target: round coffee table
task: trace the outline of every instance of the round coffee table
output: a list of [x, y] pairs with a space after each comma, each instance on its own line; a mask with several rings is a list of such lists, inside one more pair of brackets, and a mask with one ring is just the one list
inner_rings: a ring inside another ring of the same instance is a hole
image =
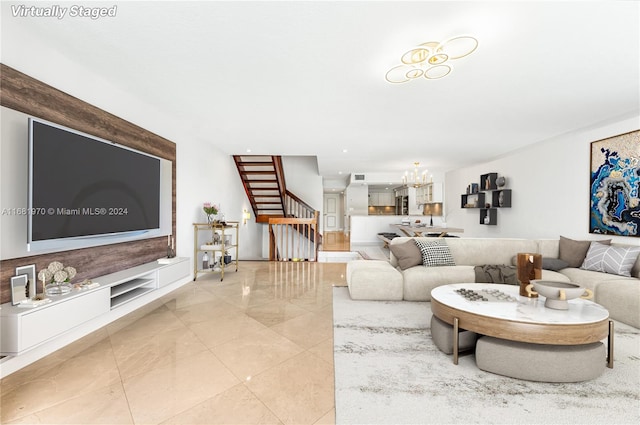
[[[607, 366], [613, 368], [613, 321], [609, 320], [609, 313], [603, 306], [587, 300], [579, 299], [569, 300], [569, 310], [553, 310], [544, 306], [545, 297], [533, 298], [519, 296], [519, 286], [496, 284], [468, 283], [442, 285], [431, 290], [431, 309], [436, 317], [453, 326], [453, 356], [454, 364], [458, 364], [458, 331], [462, 329], [497, 338], [528, 343], [555, 345], [583, 345], [608, 339]], [[490, 291], [498, 291], [510, 299], [499, 299], [495, 296], [488, 296], [489, 301], [471, 300], [455, 291], [462, 289], [472, 290], [483, 295]]]

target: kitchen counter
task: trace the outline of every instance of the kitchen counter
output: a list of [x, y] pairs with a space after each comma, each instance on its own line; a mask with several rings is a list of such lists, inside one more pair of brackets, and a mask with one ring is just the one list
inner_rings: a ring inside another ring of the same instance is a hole
[[459, 228], [451, 228], [447, 227], [406, 225], [398, 224], [392, 224], [392, 226], [398, 229], [406, 236], [412, 237], [417, 236], [437, 235], [439, 237], [443, 237], [451, 233], [463, 233], [465, 229]]
[[[418, 220], [425, 222], [429, 220], [429, 216], [419, 215], [354, 215], [350, 217], [350, 243], [353, 245], [378, 245], [383, 242], [377, 237], [378, 233], [385, 233], [394, 232], [401, 236], [406, 236], [401, 230], [392, 225], [399, 225], [404, 220], [408, 220], [413, 225]], [[435, 226], [441, 225], [441, 217], [433, 217]]]

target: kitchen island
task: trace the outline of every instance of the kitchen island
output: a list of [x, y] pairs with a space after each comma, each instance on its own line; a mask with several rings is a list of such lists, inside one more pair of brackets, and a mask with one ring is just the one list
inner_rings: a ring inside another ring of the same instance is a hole
[[392, 224], [392, 226], [400, 230], [404, 234], [403, 236], [415, 237], [426, 236], [431, 236], [444, 237], [449, 235], [449, 233], [463, 233], [464, 229], [460, 228], [440, 227], [436, 226], [416, 225], [412, 225]]
[[[404, 221], [408, 220], [410, 224], [409, 228], [415, 228], [416, 221], [425, 222], [429, 221], [429, 216], [419, 215], [352, 215], [350, 218], [350, 243], [353, 245], [378, 245], [383, 242], [378, 236], [379, 233], [396, 233], [400, 236], [407, 236], [404, 232], [397, 227]], [[417, 227], [425, 233], [435, 233], [437, 230], [432, 231], [432, 229], [443, 229], [442, 222], [440, 217], [433, 217], [435, 227]], [[455, 233], [461, 233], [463, 229], [448, 228], [448, 232]]]

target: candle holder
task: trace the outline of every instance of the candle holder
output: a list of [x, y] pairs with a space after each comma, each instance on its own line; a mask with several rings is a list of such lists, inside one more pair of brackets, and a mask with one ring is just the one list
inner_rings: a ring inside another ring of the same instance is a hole
[[525, 290], [529, 284], [531, 280], [539, 280], [542, 276], [542, 254], [526, 253], [517, 253], [517, 276], [520, 283], [519, 295], [532, 298], [538, 297], [537, 293]]

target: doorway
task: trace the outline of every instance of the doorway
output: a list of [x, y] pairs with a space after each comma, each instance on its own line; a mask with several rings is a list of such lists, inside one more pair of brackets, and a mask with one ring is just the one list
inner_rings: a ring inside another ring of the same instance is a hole
[[343, 215], [344, 217], [343, 197], [341, 194], [325, 193], [323, 199], [323, 238], [322, 251], [349, 251], [350, 247], [348, 234], [345, 234], [344, 230]]

